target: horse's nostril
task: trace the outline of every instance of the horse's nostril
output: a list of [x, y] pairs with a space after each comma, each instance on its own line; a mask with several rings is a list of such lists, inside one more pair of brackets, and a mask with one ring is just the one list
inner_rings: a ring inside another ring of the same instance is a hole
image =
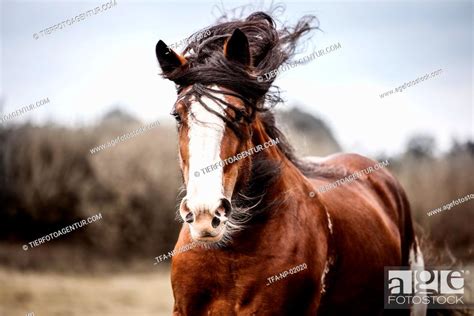
[[192, 223], [194, 219], [193, 213], [191, 212], [189, 212], [186, 216], [185, 220], [186, 220], [187, 223]]
[[215, 228], [219, 226], [220, 222], [221, 222], [219, 218], [215, 217], [214, 217], [211, 223], [212, 227]]
[[209, 232], [205, 232], [201, 234], [201, 237], [212, 237], [212, 234]]
[[221, 204], [224, 210], [224, 213], [226, 217], [230, 217], [229, 216], [231, 212], [232, 207], [230, 201], [226, 199], [221, 199]]

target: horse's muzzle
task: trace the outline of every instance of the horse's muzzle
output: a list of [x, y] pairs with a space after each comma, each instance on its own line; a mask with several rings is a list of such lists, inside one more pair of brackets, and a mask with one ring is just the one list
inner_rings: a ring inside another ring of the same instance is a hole
[[191, 235], [194, 240], [205, 242], [219, 242], [225, 233], [225, 225], [231, 212], [231, 202], [224, 198], [220, 199], [220, 203], [216, 203], [218, 206], [211, 209], [210, 207], [204, 207], [202, 203], [200, 207], [189, 207], [188, 199], [184, 198], [180, 205], [180, 216], [189, 224]]

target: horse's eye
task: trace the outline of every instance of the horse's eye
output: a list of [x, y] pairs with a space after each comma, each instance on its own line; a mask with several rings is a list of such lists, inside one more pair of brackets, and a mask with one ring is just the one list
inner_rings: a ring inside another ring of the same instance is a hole
[[240, 123], [242, 123], [244, 119], [244, 115], [245, 115], [243, 111], [236, 111], [235, 116], [235, 122]]

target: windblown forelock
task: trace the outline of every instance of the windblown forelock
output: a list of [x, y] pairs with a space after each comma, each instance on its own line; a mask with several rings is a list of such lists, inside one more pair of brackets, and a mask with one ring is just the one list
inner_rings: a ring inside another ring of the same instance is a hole
[[[238, 123], [231, 119], [228, 110], [231, 110], [243, 116], [247, 123], [250, 123], [255, 115], [255, 111], [249, 103], [249, 100], [243, 96], [230, 91], [225, 91], [213, 89], [212, 87], [206, 87], [199, 83], [196, 83], [186, 90], [186, 92], [179, 99], [189, 100], [193, 97], [197, 102], [209, 112], [221, 118], [232, 131], [241, 139], [243, 138], [243, 134]], [[220, 98], [219, 95], [232, 96], [240, 99], [247, 109], [251, 111], [243, 111], [233, 104], [224, 100], [226, 98]], [[210, 108], [202, 101], [202, 97], [207, 97], [217, 103], [227, 115], [221, 114]], [[185, 101], [184, 103], [189, 109], [189, 101]]]
[[[166, 78], [171, 80], [182, 87], [198, 84], [204, 86], [219, 85], [247, 98], [246, 106], [252, 106], [258, 111], [264, 111], [266, 106], [271, 107], [282, 101], [280, 97], [278, 88], [270, 89], [274, 79], [257, 81], [258, 77], [276, 69], [293, 57], [298, 42], [302, 36], [318, 26], [312, 26], [316, 18], [312, 16], [303, 16], [293, 28], [284, 26], [280, 29], [276, 29], [276, 24], [271, 16], [263, 12], [255, 12], [243, 20], [234, 20], [216, 24], [208, 28], [209, 36], [191, 41], [183, 52], [186, 57], [187, 62], [184, 66], [180, 67], [169, 73], [165, 74]], [[229, 60], [224, 56], [223, 49], [225, 42], [237, 27], [245, 34], [249, 42], [252, 64], [248, 68], [238, 63]], [[224, 21], [224, 16], [217, 21]], [[196, 33], [189, 38], [196, 38]]]

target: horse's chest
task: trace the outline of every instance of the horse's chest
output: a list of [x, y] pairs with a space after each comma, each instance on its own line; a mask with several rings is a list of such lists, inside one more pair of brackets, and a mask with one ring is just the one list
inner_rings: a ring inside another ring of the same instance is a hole
[[[302, 296], [293, 294], [305, 287], [296, 278], [284, 280], [280, 283], [268, 284], [269, 270], [268, 265], [258, 264], [254, 265], [249, 268], [238, 268], [230, 264], [222, 266], [217, 263], [206, 268], [198, 265], [194, 267], [187, 266], [186, 275], [181, 275], [176, 272], [182, 270], [177, 265], [173, 267], [172, 281], [175, 298], [175, 310], [180, 311], [175, 315], [280, 315], [281, 310], [287, 310], [294, 306], [306, 306], [305, 302], [300, 301]], [[289, 295], [289, 289], [293, 289], [293, 293]]]

